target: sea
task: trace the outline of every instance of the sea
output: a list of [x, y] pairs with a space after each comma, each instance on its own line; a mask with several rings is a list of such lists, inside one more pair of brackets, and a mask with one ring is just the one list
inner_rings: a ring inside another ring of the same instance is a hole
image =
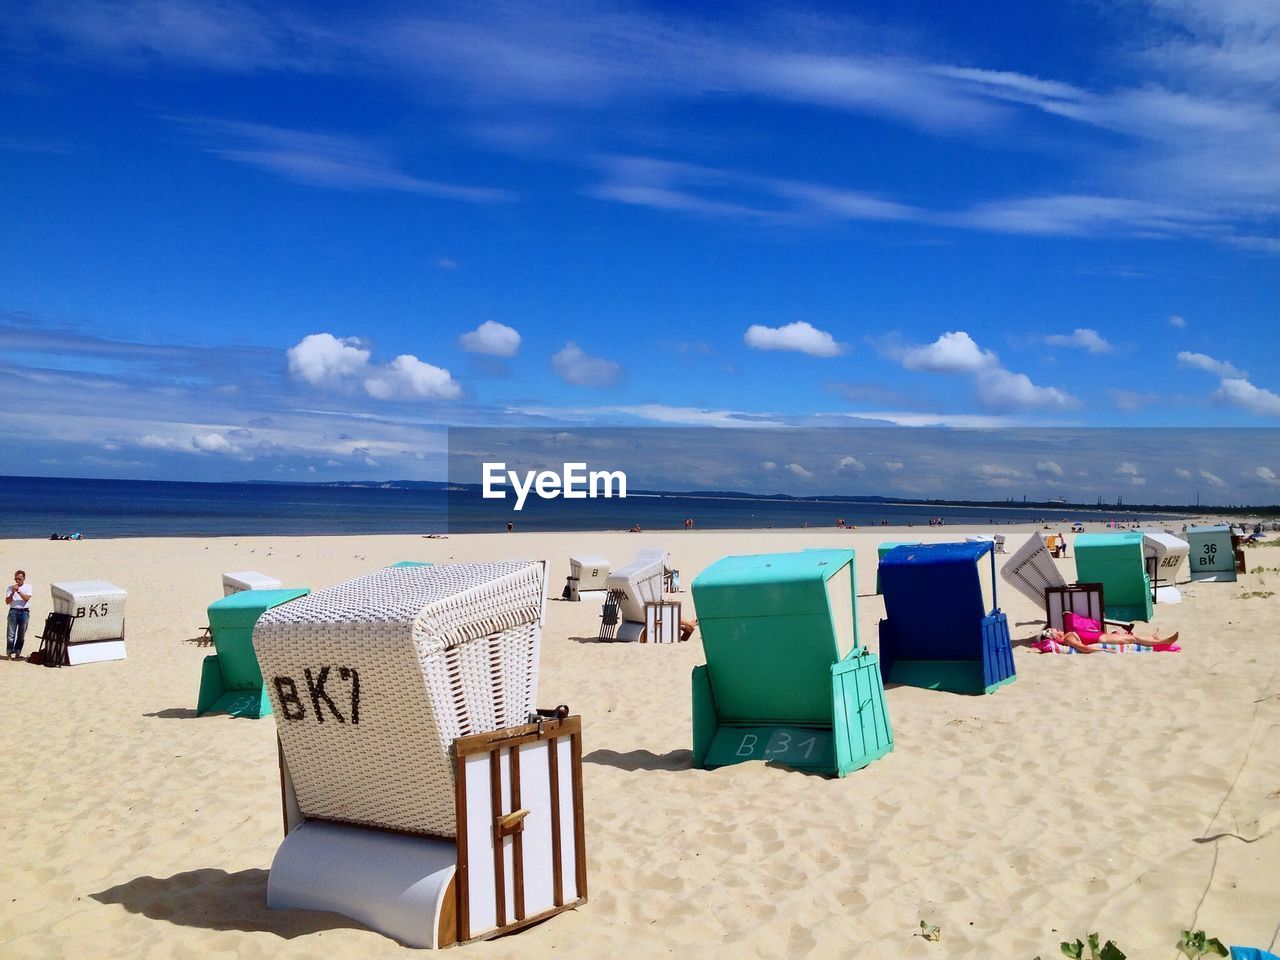
[[940, 519], [945, 523], [991, 525], [1034, 522], [1171, 521], [1175, 515], [1127, 512], [1121, 509], [1027, 508], [1016, 505], [985, 506], [713, 497], [675, 494], [632, 494], [624, 499], [528, 500], [523, 511], [512, 512], [509, 501], [482, 500], [478, 489], [461, 490], [308, 484], [187, 482], [0, 476], [0, 495], [8, 506], [0, 523], [0, 539], [79, 535], [83, 538], [356, 534], [438, 534], [504, 531], [509, 521], [517, 531], [681, 529], [690, 517], [697, 529], [737, 529], [830, 527], [839, 520], [865, 528], [882, 524], [923, 526]]

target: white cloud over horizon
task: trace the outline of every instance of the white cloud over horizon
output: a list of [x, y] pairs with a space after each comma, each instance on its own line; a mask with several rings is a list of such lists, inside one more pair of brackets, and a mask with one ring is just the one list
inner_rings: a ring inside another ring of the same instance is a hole
[[286, 351], [289, 375], [318, 389], [350, 387], [359, 382], [369, 397], [380, 400], [454, 399], [461, 395], [462, 389], [446, 369], [425, 362], [412, 355], [402, 354], [384, 366], [370, 363], [372, 352], [357, 338], [339, 338], [324, 332], [308, 335]]
[[751, 325], [744, 334], [744, 344], [758, 350], [794, 351], [817, 357], [834, 357], [848, 352], [848, 346], [839, 342], [829, 333], [814, 327], [806, 321], [797, 321], [776, 328], [755, 324]]
[[621, 365], [614, 361], [589, 355], [573, 341], [567, 341], [560, 351], [553, 355], [551, 362], [552, 369], [564, 382], [574, 386], [593, 388], [603, 388], [615, 385], [621, 380], [623, 371]]
[[1053, 346], [1078, 347], [1095, 354], [1103, 354], [1111, 352], [1116, 348], [1092, 328], [1077, 328], [1070, 334], [1054, 334], [1046, 336], [1046, 343]]
[[507, 358], [513, 357], [518, 353], [522, 338], [519, 332], [510, 326], [494, 321], [484, 321], [475, 330], [462, 334], [459, 338], [459, 342], [463, 349], [471, 352]]

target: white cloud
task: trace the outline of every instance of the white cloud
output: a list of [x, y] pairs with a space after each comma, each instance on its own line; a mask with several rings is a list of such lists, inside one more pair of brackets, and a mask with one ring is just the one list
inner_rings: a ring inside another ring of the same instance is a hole
[[484, 321], [476, 330], [462, 334], [459, 338], [459, 342], [463, 349], [472, 352], [504, 357], [513, 357], [518, 352], [522, 338], [518, 331], [511, 327], [495, 321]]
[[1130, 484], [1134, 486], [1144, 486], [1147, 482], [1146, 478], [1139, 476], [1134, 476], [1129, 478]]
[[400, 355], [388, 365], [371, 371], [364, 381], [365, 390], [371, 397], [381, 400], [451, 399], [460, 395], [461, 387], [452, 377], [448, 370], [425, 362], [412, 355]]
[[230, 453], [235, 451], [235, 447], [223, 435], [217, 433], [199, 434], [192, 437], [191, 446], [198, 451], [206, 453]]
[[175, 438], [151, 433], [147, 433], [138, 438], [137, 445], [144, 448], [160, 450], [182, 450], [187, 449], [183, 443]]
[[314, 386], [331, 385], [363, 371], [371, 356], [371, 351], [363, 348], [357, 338], [338, 339], [326, 332], [308, 335], [287, 351], [289, 374]]
[[906, 348], [899, 352], [898, 359], [908, 369], [932, 372], [970, 373], [998, 366], [999, 360], [994, 352], [981, 349], [966, 331], [945, 332], [933, 343], [923, 346]]
[[974, 475], [989, 480], [1009, 480], [1025, 478], [1025, 474], [1020, 470], [1001, 464], [980, 464], [973, 467]]
[[903, 471], [905, 464], [901, 461], [885, 461], [883, 465], [889, 471], [894, 472]]
[[458, 262], [448, 257], [444, 257], [437, 260], [437, 268], [444, 270], [455, 270], [458, 266]]
[[1266, 466], [1257, 466], [1255, 473], [1257, 477], [1266, 483], [1273, 484], [1277, 482], [1277, 476], [1275, 472]]
[[371, 352], [356, 338], [338, 339], [327, 333], [309, 335], [287, 351], [289, 370], [294, 377], [320, 388], [339, 387], [359, 380], [368, 396], [380, 400], [451, 399], [460, 395], [461, 387], [452, 378], [448, 370], [425, 362], [412, 355], [403, 354], [384, 367], [370, 363]]
[[846, 471], [865, 472], [866, 468], [864, 464], [855, 457], [847, 455], [839, 459], [836, 464], [836, 471], [841, 472]]
[[1214, 397], [1260, 416], [1280, 417], [1280, 396], [1269, 390], [1257, 387], [1244, 378], [1223, 379]]
[[568, 341], [561, 350], [551, 357], [551, 364], [554, 371], [560, 378], [571, 385], [598, 388], [610, 386], [618, 382], [622, 374], [622, 367], [614, 361], [588, 355], [574, 341]]
[[1100, 336], [1097, 331], [1090, 328], [1076, 328], [1070, 335], [1056, 334], [1048, 335], [1045, 339], [1048, 344], [1054, 346], [1078, 347], [1084, 349], [1091, 353], [1101, 354], [1110, 352], [1114, 349], [1113, 345]]
[[812, 477], [813, 473], [800, 464], [796, 463], [791, 463], [786, 465], [786, 469], [794, 475], [803, 479], [807, 479]]
[[778, 468], [776, 462], [770, 461], [765, 461], [760, 464], [762, 469], [769, 472], [774, 471]]
[[1180, 365], [1202, 370], [1223, 378], [1247, 378], [1248, 374], [1238, 369], [1228, 362], [1217, 360], [1205, 354], [1186, 351], [1180, 351], [1177, 355], [1177, 359]]
[[1187, 324], [1185, 318], [1180, 315], [1173, 314], [1168, 317], [1169, 324], [1174, 327], [1180, 329], [1184, 329]]
[[1037, 472], [1057, 477], [1061, 477], [1065, 474], [1063, 469], [1056, 461], [1050, 460], [1038, 462], [1036, 465]]
[[1139, 475], [1139, 469], [1136, 464], [1128, 462], [1121, 462], [1117, 468], [1117, 473], [1123, 475]]
[[1018, 408], [1028, 407], [1048, 409], [1067, 409], [1078, 405], [1078, 400], [1070, 394], [1057, 388], [1035, 385], [1026, 374], [1012, 372], [1002, 368], [996, 368], [977, 376], [976, 383], [979, 400], [988, 407], [1003, 408], [1013, 407]]
[[837, 342], [830, 333], [818, 329], [805, 321], [797, 321], [780, 327], [774, 328], [756, 324], [749, 327], [744, 336], [744, 341], [748, 346], [761, 350], [779, 350], [799, 352], [820, 357], [830, 357], [847, 353], [847, 345]]
[[1226, 486], [1226, 482], [1216, 475], [1204, 469], [1199, 471], [1201, 477], [1213, 486], [1221, 488]]
[[1181, 479], [1191, 479], [1192, 475], [1190, 470], [1183, 468], [1175, 468], [1175, 475]]

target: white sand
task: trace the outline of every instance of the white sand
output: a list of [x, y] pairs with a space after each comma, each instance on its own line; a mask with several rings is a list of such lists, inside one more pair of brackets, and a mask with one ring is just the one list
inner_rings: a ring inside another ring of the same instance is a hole
[[[887, 691], [896, 752], [845, 779], [828, 779], [755, 763], [710, 772], [690, 769], [690, 668], [703, 661], [699, 637], [680, 647], [579, 642], [596, 634], [598, 605], [549, 603], [540, 703], [567, 703], [584, 718], [590, 903], [510, 938], [460, 948], [473, 957], [772, 957], [1007, 958], [1058, 957], [1058, 940], [1099, 930], [1135, 958], [1171, 959], [1178, 930], [1193, 924], [1231, 942], [1267, 946], [1280, 922], [1280, 596], [1242, 598], [1247, 592], [1280, 590], [1280, 547], [1251, 548], [1248, 565], [1273, 568], [1235, 583], [1186, 586], [1184, 604], [1158, 607], [1154, 626], [1183, 631], [1185, 653], [1136, 656], [1053, 657], [1016, 649], [1017, 682], [988, 697], [965, 697], [908, 688]], [[266, 910], [265, 877], [281, 832], [274, 721], [193, 716], [204, 649], [193, 643], [225, 570], [257, 569], [294, 586], [324, 587], [394, 561], [544, 557], [551, 561], [551, 594], [558, 597], [570, 552], [601, 554], [621, 565], [643, 544], [667, 545], [686, 582], [720, 556], [831, 545], [858, 549], [860, 638], [874, 649], [882, 601], [870, 595], [881, 540], [954, 538], [960, 531], [893, 530], [473, 535], [434, 541], [411, 536], [4, 542], [7, 568], [23, 565], [36, 589], [31, 633], [39, 633], [54, 580], [107, 579], [128, 589], [128, 660], [57, 670], [0, 661], [0, 797], [0, 957], [262, 958], [406, 955], [406, 948], [336, 915]], [[1001, 582], [1000, 599], [1018, 639], [1037, 632], [1033, 605]], [[923, 919], [942, 927], [940, 944], [913, 935]], [[1012, 550], [1023, 538], [1006, 527]]]

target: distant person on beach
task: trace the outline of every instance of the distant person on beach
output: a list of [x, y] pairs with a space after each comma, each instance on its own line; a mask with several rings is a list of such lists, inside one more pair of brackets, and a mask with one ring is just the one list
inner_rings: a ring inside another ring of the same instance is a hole
[[507, 532], [514, 532], [514, 525], [513, 521], [508, 521], [506, 526]]
[[634, 533], [641, 533], [642, 531], [640, 525], [637, 523], [630, 528], [629, 532]]
[[7, 587], [5, 601], [9, 608], [7, 620], [7, 658], [11, 660], [21, 658], [29, 616], [28, 605], [32, 596], [32, 591], [25, 581], [25, 571], [18, 569], [14, 575], [14, 583]]

